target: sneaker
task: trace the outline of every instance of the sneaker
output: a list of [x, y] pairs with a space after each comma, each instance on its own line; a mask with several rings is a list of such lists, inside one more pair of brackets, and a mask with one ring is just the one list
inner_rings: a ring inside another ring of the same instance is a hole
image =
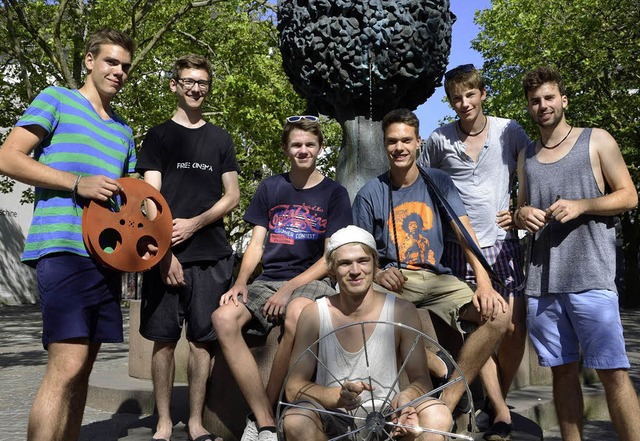
[[246, 418], [246, 423], [245, 428], [241, 437], [241, 441], [258, 441], [259, 435], [257, 428], [256, 421], [255, 423], [255, 418], [251, 412]]
[[258, 437], [258, 441], [278, 441], [277, 435], [275, 431], [272, 431], [268, 429], [264, 429], [259, 432]]

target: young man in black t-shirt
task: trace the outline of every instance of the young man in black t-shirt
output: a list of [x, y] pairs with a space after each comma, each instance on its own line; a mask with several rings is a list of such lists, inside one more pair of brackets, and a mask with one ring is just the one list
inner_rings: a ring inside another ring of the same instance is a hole
[[[266, 178], [260, 185], [243, 218], [253, 226], [251, 241], [244, 255], [238, 277], [232, 288], [220, 299], [220, 306], [211, 316], [223, 352], [230, 368], [254, 416], [249, 418], [241, 441], [259, 440], [264, 441], [276, 439], [273, 408], [286, 375], [298, 317], [303, 308], [317, 298], [336, 293], [327, 281], [327, 267], [323, 256], [326, 244], [333, 233], [351, 223], [351, 205], [346, 189], [320, 173], [316, 168], [316, 161], [323, 148], [323, 136], [316, 117], [288, 117], [281, 141], [290, 164], [290, 172]], [[275, 356], [267, 388], [263, 388], [258, 367], [242, 335], [243, 326], [248, 325], [248, 332], [265, 335], [278, 323], [284, 323], [284, 333]], [[263, 271], [251, 285], [248, 280], [262, 260]]]
[[171, 438], [173, 424], [170, 409], [174, 364], [174, 351], [181, 334], [182, 324], [186, 321], [190, 352], [189, 363], [189, 396], [190, 414], [188, 422], [189, 438], [196, 441], [214, 440], [215, 436], [208, 433], [202, 425], [202, 415], [211, 360], [210, 347], [216, 336], [209, 317], [230, 285], [233, 268], [232, 251], [225, 234], [223, 218], [239, 203], [238, 168], [231, 136], [225, 131], [202, 118], [202, 106], [210, 88], [211, 65], [205, 58], [195, 55], [187, 55], [175, 61], [169, 86], [177, 99], [177, 109], [171, 119], [149, 130], [142, 145], [136, 169], [143, 175], [145, 180], [161, 192], [167, 201], [173, 216], [172, 248], [157, 266], [143, 276], [140, 334], [153, 342], [152, 374], [156, 404], [159, 418], [153, 440], [167, 440]]

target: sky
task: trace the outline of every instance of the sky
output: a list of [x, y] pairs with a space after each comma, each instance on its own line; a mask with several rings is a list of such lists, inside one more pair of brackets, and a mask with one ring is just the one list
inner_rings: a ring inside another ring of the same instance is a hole
[[[472, 63], [477, 67], [481, 67], [483, 63], [482, 56], [471, 48], [471, 42], [477, 35], [479, 30], [473, 21], [476, 10], [489, 9], [491, 5], [491, 0], [450, 0], [450, 10], [456, 15], [457, 19], [453, 26], [452, 37], [452, 45], [447, 70], [462, 64]], [[432, 131], [438, 127], [441, 120], [447, 116], [453, 116], [454, 112], [447, 103], [441, 101], [445, 96], [444, 88], [440, 86], [426, 102], [417, 108], [416, 113], [420, 121], [420, 134], [422, 138], [428, 137]]]

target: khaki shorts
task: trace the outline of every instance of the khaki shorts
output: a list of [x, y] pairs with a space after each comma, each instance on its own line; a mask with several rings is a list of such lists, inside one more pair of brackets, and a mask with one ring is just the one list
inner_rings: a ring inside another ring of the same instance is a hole
[[390, 292], [413, 303], [418, 308], [425, 308], [437, 315], [451, 326], [463, 332], [459, 324], [460, 312], [461, 308], [472, 302], [474, 292], [470, 286], [453, 275], [447, 274], [438, 274], [424, 270], [412, 270], [402, 269], [401, 271], [407, 279], [400, 294], [395, 293], [378, 286], [376, 288], [386, 292]]

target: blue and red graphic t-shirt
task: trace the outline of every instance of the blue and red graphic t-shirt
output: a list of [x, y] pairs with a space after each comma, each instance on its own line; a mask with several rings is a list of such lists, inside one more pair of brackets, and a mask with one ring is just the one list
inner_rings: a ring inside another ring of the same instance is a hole
[[268, 232], [262, 261], [263, 271], [257, 279], [278, 281], [289, 280], [303, 272], [323, 256], [325, 239], [329, 238], [335, 231], [352, 223], [352, 215], [350, 201], [346, 189], [329, 178], [325, 178], [316, 186], [306, 189], [297, 189], [291, 183], [287, 173], [266, 178], [262, 181], [245, 213], [244, 218], [246, 222], [266, 228]]

